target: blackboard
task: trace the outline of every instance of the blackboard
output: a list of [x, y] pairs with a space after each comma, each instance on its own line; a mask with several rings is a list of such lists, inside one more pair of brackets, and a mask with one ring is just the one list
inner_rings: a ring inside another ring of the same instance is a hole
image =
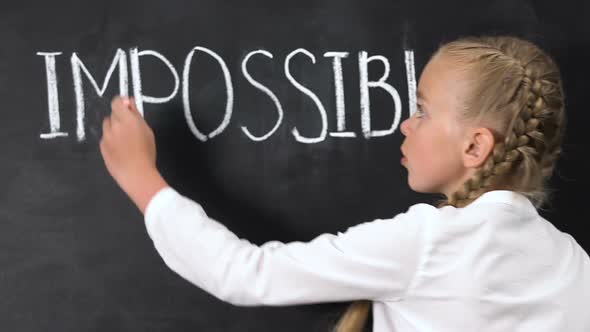
[[[583, 231], [590, 216], [585, 208], [588, 182], [586, 81], [590, 73], [590, 14], [581, 1], [346, 1], [183, 1], [179, 0], [67, 1], [3, 2], [0, 7], [0, 96], [2, 100], [0, 127], [0, 176], [3, 189], [0, 193], [0, 324], [2, 331], [327, 331], [347, 307], [347, 302], [283, 307], [238, 307], [222, 302], [180, 278], [163, 264], [146, 233], [141, 215], [108, 175], [98, 149], [102, 118], [109, 113], [110, 98], [122, 92], [145, 94], [142, 112], [157, 136], [158, 166], [168, 182], [181, 193], [201, 203], [209, 214], [240, 236], [258, 245], [270, 240], [307, 241], [322, 233], [341, 231], [360, 222], [391, 217], [417, 202], [434, 202], [437, 196], [413, 193], [406, 184], [406, 171], [399, 165], [402, 136], [394, 118], [404, 121], [411, 112], [412, 77], [417, 79], [429, 57], [441, 42], [472, 34], [513, 34], [536, 42], [556, 59], [564, 77], [569, 120], [563, 155], [551, 184], [557, 190], [552, 201], [541, 213], [561, 230], [571, 233], [586, 250], [590, 250], [590, 236]], [[335, 73], [342, 69], [342, 98], [336, 96]], [[253, 80], [273, 93], [283, 110], [281, 119], [277, 105]], [[389, 88], [367, 86], [383, 77]], [[363, 70], [370, 108], [363, 100]]]

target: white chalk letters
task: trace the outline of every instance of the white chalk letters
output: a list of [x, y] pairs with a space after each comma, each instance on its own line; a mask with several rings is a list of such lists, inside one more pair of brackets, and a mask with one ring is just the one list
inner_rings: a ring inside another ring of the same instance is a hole
[[[198, 46], [191, 49], [185, 59], [181, 81], [177, 70], [165, 56], [154, 50], [141, 50], [131, 47], [128, 57], [126, 52], [118, 48], [100, 87], [95, 78], [76, 52], [71, 53], [70, 61], [76, 109], [76, 137], [79, 142], [86, 140], [85, 125], [85, 109], [84, 78], [89, 81], [98, 96], [103, 97], [114, 70], [118, 69], [119, 95], [128, 95], [129, 81], [128, 58], [129, 58], [132, 92], [140, 112], [144, 115], [144, 104], [158, 104], [165, 103], [173, 99], [181, 88], [182, 101], [187, 125], [197, 139], [204, 142], [222, 133], [230, 125], [234, 104], [234, 87], [231, 74], [223, 58], [215, 52], [204, 47]], [[365, 51], [359, 51], [358, 58], [360, 105], [360, 119], [362, 135], [365, 139], [390, 135], [397, 129], [401, 118], [401, 100], [397, 89], [387, 82], [390, 72], [390, 64], [388, 59], [381, 55], [370, 55]], [[284, 60], [284, 74], [288, 82], [314, 103], [317, 113], [308, 116], [321, 124], [319, 132], [311, 137], [303, 136], [296, 127], [290, 128], [295, 141], [308, 144], [323, 142], [327, 136], [338, 138], [357, 138], [356, 133], [346, 129], [343, 63], [349, 56], [349, 52], [325, 52], [323, 57], [331, 60], [333, 73], [336, 127], [334, 131], [328, 132], [328, 113], [317, 94], [296, 80], [291, 73], [291, 63], [294, 57], [298, 63], [307, 61], [311, 62], [310, 66], [316, 66], [316, 57], [306, 49], [300, 48], [289, 53]], [[189, 81], [192, 66], [197, 66], [198, 62], [193, 63], [193, 57], [198, 54], [200, 56], [209, 56], [217, 62], [225, 80], [226, 104], [224, 116], [218, 127], [209, 133], [203, 133], [197, 126], [198, 120], [191, 110]], [[47, 107], [49, 119], [49, 132], [40, 133], [40, 139], [53, 139], [70, 135], [61, 130], [58, 79], [56, 71], [56, 58], [63, 53], [59, 52], [36, 52], [37, 55], [44, 57], [47, 83]], [[271, 99], [276, 109], [276, 122], [267, 132], [259, 136], [252, 134], [246, 126], [240, 126], [241, 130], [248, 139], [257, 142], [266, 140], [276, 132], [283, 122], [285, 109], [274, 92], [268, 87], [256, 80], [248, 69], [248, 63], [252, 57], [264, 57], [274, 59], [273, 53], [262, 49], [249, 52], [241, 61], [241, 74], [251, 85]], [[170, 95], [163, 97], [148, 96], [143, 93], [140, 60], [146, 56], [154, 57], [169, 69], [174, 83]], [[386, 129], [372, 129], [369, 88], [379, 88], [390, 94], [392, 101], [392, 124]], [[408, 85], [409, 116], [415, 111], [416, 93], [416, 85], [413, 50], [404, 50], [406, 78]], [[383, 73], [377, 81], [369, 81], [369, 66], [370, 62], [380, 62]]]

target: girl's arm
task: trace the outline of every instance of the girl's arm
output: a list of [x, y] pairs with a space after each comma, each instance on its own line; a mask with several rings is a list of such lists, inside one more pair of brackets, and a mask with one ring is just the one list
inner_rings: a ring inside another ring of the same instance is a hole
[[284, 305], [369, 299], [394, 300], [402, 298], [418, 271], [426, 238], [425, 226], [435, 208], [425, 204], [414, 205], [408, 212], [389, 220], [377, 220], [350, 227], [345, 233], [323, 234], [308, 242], [282, 243], [275, 240], [258, 246], [238, 237], [221, 224], [209, 218], [199, 204], [179, 194], [168, 186], [155, 167], [156, 150], [153, 132], [130, 99], [117, 97], [112, 101], [112, 114], [104, 120], [100, 149], [109, 173], [145, 215], [148, 232], [156, 248], [168, 266], [186, 279], [222, 300], [241, 305]]
[[258, 246], [238, 237], [221, 224], [209, 218], [201, 206], [169, 187], [159, 191], [147, 207], [145, 219], [148, 232], [157, 250], [167, 265], [182, 277], [218, 298], [236, 305], [288, 305], [359, 300], [397, 300], [403, 297], [419, 267], [425, 241], [424, 220], [414, 219], [424, 217], [433, 211], [434, 207], [424, 204], [414, 205], [408, 212], [387, 220], [380, 219], [351, 227], [343, 233], [319, 235], [310, 242], [297, 242], [283, 243], [274, 240]]

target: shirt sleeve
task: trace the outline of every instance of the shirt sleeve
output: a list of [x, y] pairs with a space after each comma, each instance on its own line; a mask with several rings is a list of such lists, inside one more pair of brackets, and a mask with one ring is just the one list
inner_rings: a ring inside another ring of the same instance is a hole
[[146, 209], [145, 220], [148, 233], [156, 249], [168, 267], [184, 278], [217, 298], [235, 305], [251, 306], [260, 305], [289, 305], [360, 300], [396, 300], [402, 298], [421, 263], [426, 239], [425, 224], [435, 207], [425, 204], [418, 204], [391, 219], [380, 219], [362, 223], [335, 234], [324, 233], [308, 242], [289, 242], [270, 241], [258, 246], [238, 237], [223, 225], [207, 216], [201, 205], [181, 195], [172, 188], [168, 187], [159, 191], [151, 200]]

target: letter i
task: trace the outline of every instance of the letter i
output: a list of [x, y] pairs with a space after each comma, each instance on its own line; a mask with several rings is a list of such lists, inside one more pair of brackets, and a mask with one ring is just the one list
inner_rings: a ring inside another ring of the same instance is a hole
[[37, 52], [36, 55], [44, 56], [45, 62], [47, 82], [48, 100], [48, 112], [49, 116], [50, 132], [40, 134], [40, 139], [52, 139], [58, 137], [67, 137], [68, 133], [64, 132], [60, 132], [60, 121], [59, 104], [57, 84], [57, 77], [55, 65], [55, 56], [63, 54], [60, 52]]

